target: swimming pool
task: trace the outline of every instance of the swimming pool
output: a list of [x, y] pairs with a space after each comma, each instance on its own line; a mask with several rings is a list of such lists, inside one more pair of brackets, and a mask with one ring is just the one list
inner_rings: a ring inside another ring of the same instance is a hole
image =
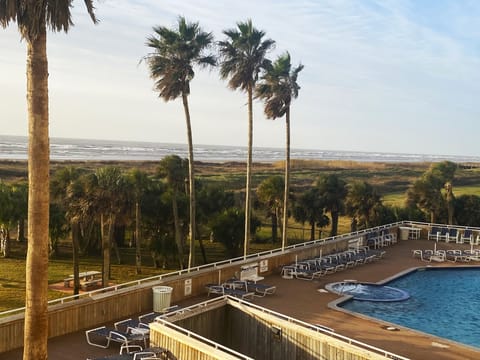
[[388, 283], [388, 285], [405, 290], [410, 294], [410, 299], [400, 302], [372, 302], [349, 300], [338, 305], [347, 310], [355, 312], [417, 330], [437, 336], [480, 348], [480, 267], [472, 268], [431, 268], [419, 269]]

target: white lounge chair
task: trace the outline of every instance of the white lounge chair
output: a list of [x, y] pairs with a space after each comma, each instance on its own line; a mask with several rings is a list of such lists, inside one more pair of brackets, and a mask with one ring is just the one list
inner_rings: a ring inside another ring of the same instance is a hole
[[133, 331], [133, 328], [128, 328], [128, 331], [125, 332], [114, 329], [107, 328], [106, 326], [99, 327], [86, 331], [86, 339], [88, 343], [93, 346], [104, 348], [108, 348], [111, 342], [116, 342], [121, 344], [123, 348], [126, 348], [128, 353], [130, 347], [134, 346], [138, 346], [137, 343], [139, 342], [143, 342], [145, 348], [146, 347], [149, 334], [146, 332], [141, 332]]

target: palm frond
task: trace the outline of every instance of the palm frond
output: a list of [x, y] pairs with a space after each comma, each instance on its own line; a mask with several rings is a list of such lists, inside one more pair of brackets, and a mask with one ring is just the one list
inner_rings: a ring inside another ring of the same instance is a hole
[[229, 79], [228, 85], [232, 90], [239, 89], [243, 91], [253, 88], [262, 70], [269, 66], [269, 62], [265, 57], [267, 52], [271, 50], [276, 42], [270, 39], [264, 40], [265, 32], [257, 29], [253, 26], [251, 19], [246, 21], [237, 23], [237, 29], [233, 29], [223, 30], [226, 40], [218, 42], [218, 46], [221, 60], [220, 75], [222, 79]]
[[[23, 38], [35, 39], [41, 31], [47, 27], [56, 32], [63, 31], [67, 32], [73, 24], [71, 16], [71, 11], [73, 0], [65, 0], [61, 1], [57, 0], [29, 1], [25, 0], [0, 0], [0, 26], [5, 27], [11, 22], [16, 22]], [[93, 0], [84, 0], [89, 14], [95, 24], [99, 21], [95, 18]]]
[[188, 95], [190, 90], [189, 82], [193, 79], [195, 74], [193, 68], [196, 64], [201, 67], [216, 66], [216, 59], [214, 55], [208, 52], [213, 43], [213, 35], [202, 30], [198, 23], [188, 23], [184, 17], [179, 17], [177, 26], [173, 30], [163, 26], [158, 26], [153, 28], [155, 33], [147, 38], [146, 45], [153, 51], [143, 58], [149, 67], [150, 71], [150, 75], [155, 81], [155, 90], [159, 91], [159, 96], [166, 101], [174, 100], [183, 94]]
[[291, 100], [297, 97], [300, 87], [297, 82], [298, 74], [303, 68], [302, 64], [292, 70], [290, 54], [287, 52], [278, 57], [274, 63], [267, 67], [260, 81], [255, 90], [255, 97], [264, 100], [265, 105], [264, 110], [265, 115], [270, 119], [274, 119], [284, 116], [291, 104]]

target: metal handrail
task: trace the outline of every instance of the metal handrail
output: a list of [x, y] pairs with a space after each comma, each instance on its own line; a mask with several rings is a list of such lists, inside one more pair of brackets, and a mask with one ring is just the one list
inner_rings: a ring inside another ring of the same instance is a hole
[[273, 315], [277, 317], [290, 323], [297, 324], [315, 331], [321, 333], [323, 333], [329, 336], [334, 337], [348, 343], [349, 344], [357, 346], [382, 355], [389, 359], [404, 360], [409, 360], [409, 358], [404, 357], [362, 342], [334, 332], [329, 330], [294, 318], [277, 312], [240, 299], [228, 296], [229, 300], [238, 302], [245, 306], [253, 308], [269, 315]]
[[218, 343], [195, 333], [191, 331], [174, 324], [166, 320], [166, 316], [193, 310], [200, 307], [206, 307], [212, 303], [221, 302], [226, 302], [227, 297], [223, 296], [215, 299], [213, 299], [178, 310], [171, 313], [159, 316], [155, 320], [156, 323], [160, 323], [164, 326], [172, 328], [176, 331], [180, 332], [189, 337], [204, 343], [215, 348], [217, 350], [219, 350], [235, 356], [241, 359], [248, 360], [254, 360], [254, 359]]
[[[245, 257], [238, 257], [207, 264], [149, 277], [124, 283], [110, 286], [76, 295], [72, 295], [48, 301], [48, 305], [62, 304], [66, 302], [77, 300], [81, 298], [90, 297], [100, 294], [104, 294], [108, 292], [114, 292], [132, 286], [142, 285], [151, 282], [156, 282], [194, 272], [198, 272], [203, 270], [214, 269], [227, 265], [231, 265], [235, 263], [239, 264], [258, 259], [264, 257], [286, 253], [292, 250], [296, 250], [313, 246], [320, 244], [326, 244], [340, 240], [368, 234], [375, 231], [385, 230], [404, 225], [415, 225], [432, 226], [432, 224], [412, 221], [402, 221], [389, 224], [339, 235], [292, 245], [285, 247], [283, 251], [279, 248], [248, 255]], [[25, 310], [25, 306], [20, 308], [0, 312], [0, 317], [21, 312]], [[468, 227], [469, 229], [480, 230], [480, 228], [472, 227]], [[467, 227], [458, 227], [462, 229]]]

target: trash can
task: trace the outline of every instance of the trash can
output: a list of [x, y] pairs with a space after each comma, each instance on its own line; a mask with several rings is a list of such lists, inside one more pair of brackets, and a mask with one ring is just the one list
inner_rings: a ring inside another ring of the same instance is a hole
[[409, 239], [409, 235], [410, 231], [411, 228], [407, 227], [400, 227], [400, 240], [407, 240]]
[[152, 288], [153, 292], [153, 308], [154, 312], [163, 312], [164, 309], [170, 307], [171, 298], [171, 294], [173, 289], [172, 287], [164, 286], [157, 286]]

